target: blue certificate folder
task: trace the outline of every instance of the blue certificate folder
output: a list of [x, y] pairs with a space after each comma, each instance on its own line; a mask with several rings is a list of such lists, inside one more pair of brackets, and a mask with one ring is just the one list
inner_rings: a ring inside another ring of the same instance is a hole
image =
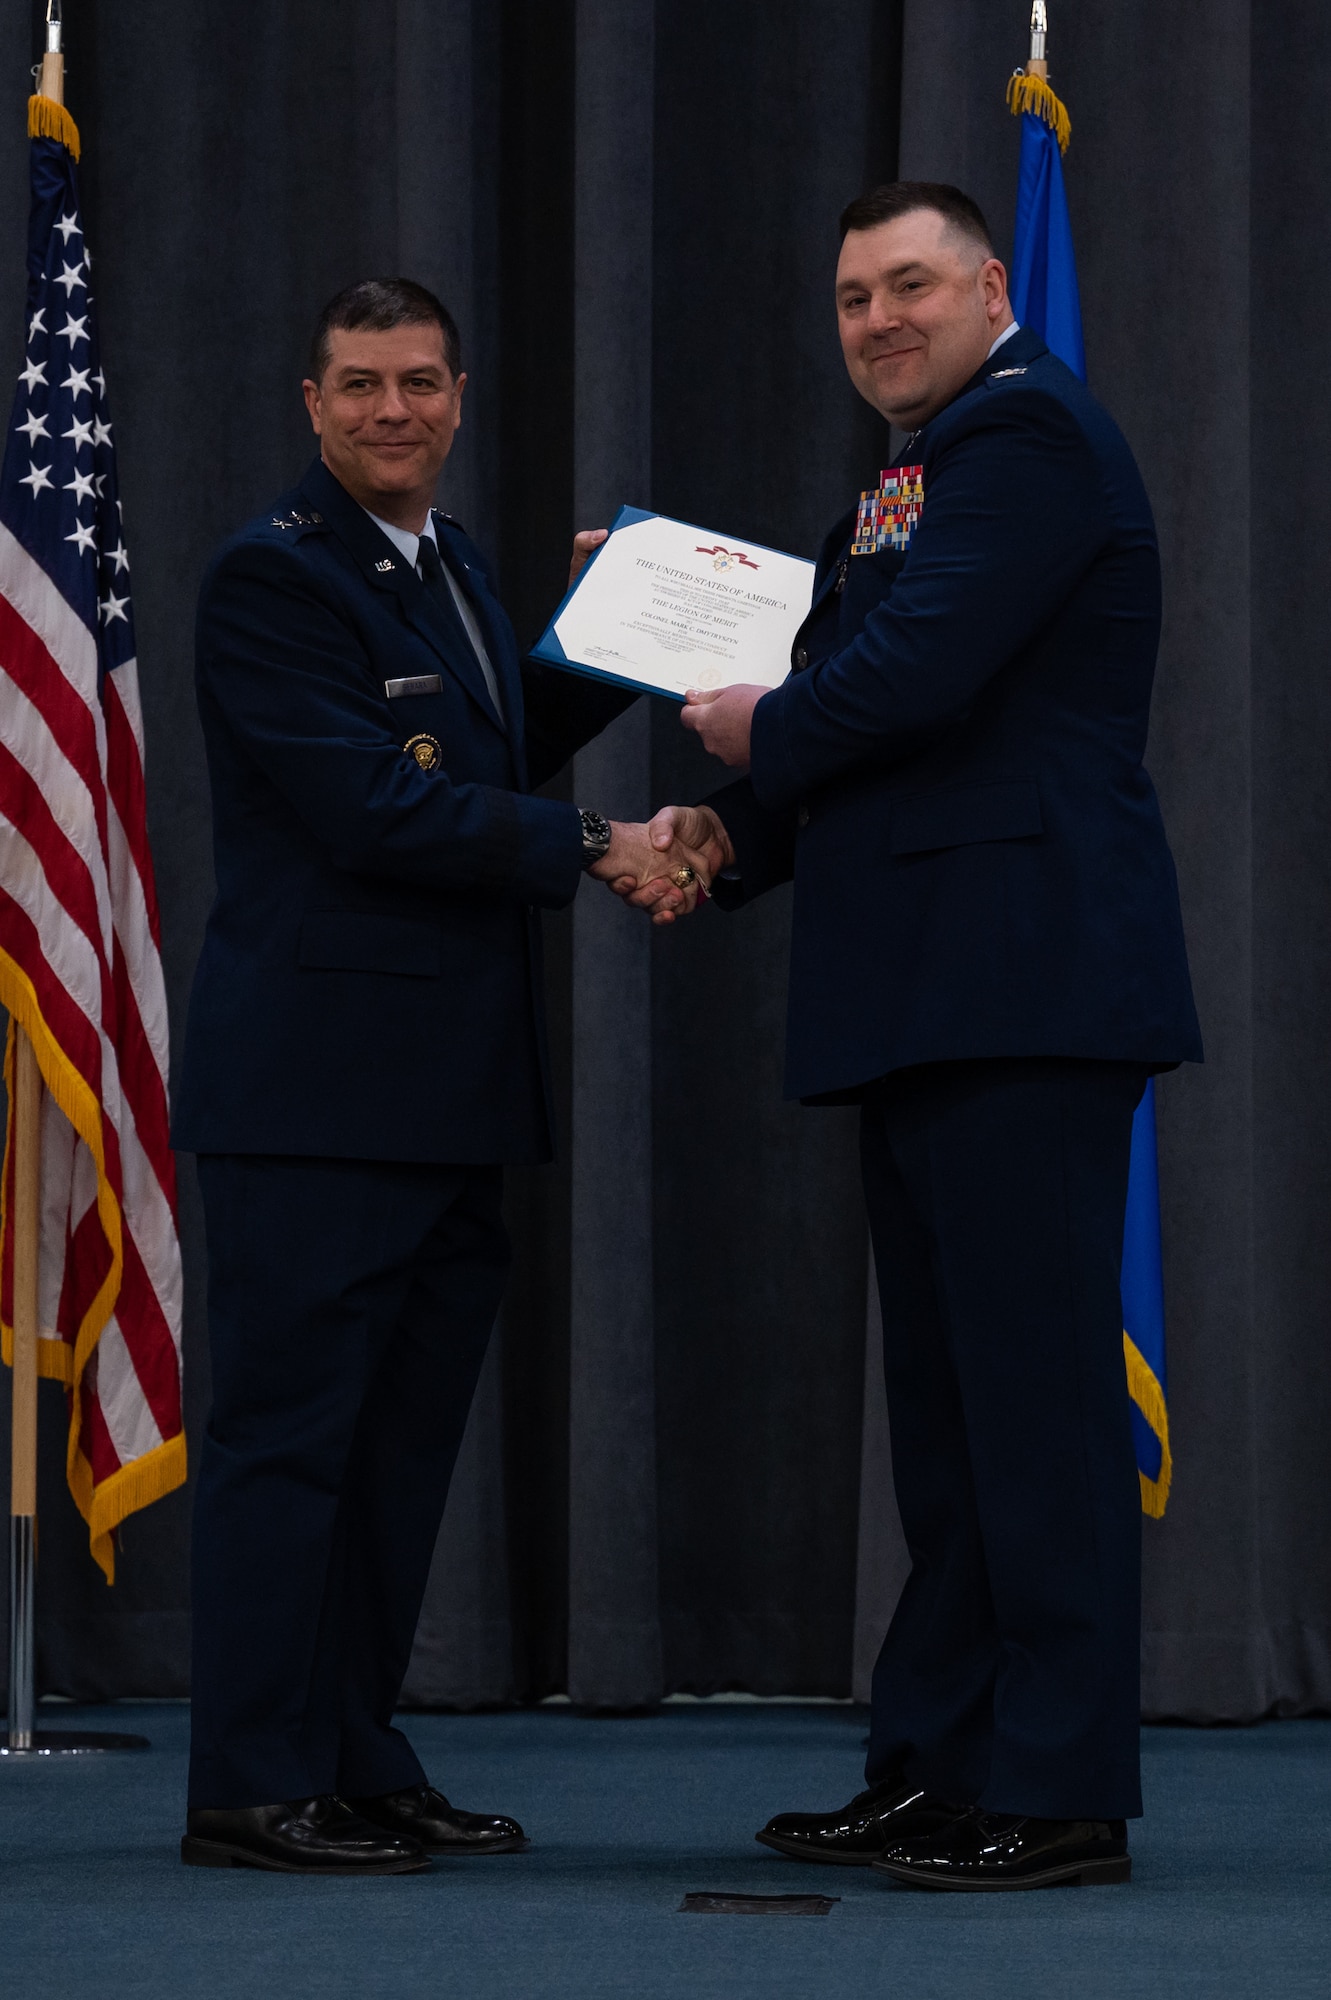
[[[557, 636], [555, 627], [575, 595], [589, 576], [598, 558], [610, 544], [608, 539], [593, 554], [557, 608], [544, 633], [531, 649], [531, 656], [561, 668], [612, 684], [683, 702], [683, 697], [653, 684], [634, 679], [598, 666], [588, 664], [569, 658]], [[610, 536], [623, 527], [650, 520], [674, 518], [660, 516], [653, 512], [625, 504], [621, 506], [610, 525]], [[703, 537], [711, 536], [713, 531], [696, 528], [695, 524], [681, 523]], [[765, 545], [746, 542], [745, 547], [760, 549]]]

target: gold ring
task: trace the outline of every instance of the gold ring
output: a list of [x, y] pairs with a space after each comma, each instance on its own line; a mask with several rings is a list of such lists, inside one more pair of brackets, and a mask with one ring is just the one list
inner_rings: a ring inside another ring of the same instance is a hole
[[696, 872], [690, 864], [683, 864], [673, 872], [670, 878], [675, 885], [681, 889], [685, 889], [692, 885], [696, 879]]

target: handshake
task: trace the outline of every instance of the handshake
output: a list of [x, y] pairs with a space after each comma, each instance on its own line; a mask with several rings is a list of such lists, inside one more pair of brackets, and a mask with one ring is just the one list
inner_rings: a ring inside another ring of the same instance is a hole
[[[631, 906], [648, 912], [654, 924], [668, 924], [694, 910], [700, 893], [707, 897], [717, 872], [734, 864], [734, 850], [720, 818], [707, 806], [665, 806], [649, 823], [610, 822], [613, 840], [605, 855], [587, 870]], [[681, 717], [684, 727], [697, 736], [704, 749], [731, 768], [747, 770], [753, 709], [767, 690], [761, 686], [738, 684], [716, 691], [689, 690]], [[570, 585], [609, 532], [603, 529], [580, 532], [575, 538], [569, 577]]]
[[588, 871], [632, 907], [649, 912], [653, 924], [668, 924], [693, 911], [700, 893], [707, 897], [716, 874], [734, 863], [734, 851], [723, 824], [708, 806], [666, 806], [648, 823], [611, 822], [611, 847]]

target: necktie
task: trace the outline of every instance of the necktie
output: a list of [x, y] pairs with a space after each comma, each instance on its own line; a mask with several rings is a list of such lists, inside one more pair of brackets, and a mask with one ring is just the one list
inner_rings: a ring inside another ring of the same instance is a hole
[[495, 712], [502, 720], [503, 714], [496, 675], [482, 644], [478, 646], [468, 633], [435, 542], [428, 535], [419, 537], [418, 562], [423, 582], [438, 606], [458, 641], [467, 647], [481, 670]]

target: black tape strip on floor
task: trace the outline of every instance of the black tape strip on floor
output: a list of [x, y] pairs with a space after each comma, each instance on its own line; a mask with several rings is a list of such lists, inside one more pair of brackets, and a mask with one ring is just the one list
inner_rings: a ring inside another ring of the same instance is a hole
[[816, 1916], [827, 1916], [840, 1898], [813, 1894], [746, 1895], [707, 1892], [686, 1894], [677, 1913]]

